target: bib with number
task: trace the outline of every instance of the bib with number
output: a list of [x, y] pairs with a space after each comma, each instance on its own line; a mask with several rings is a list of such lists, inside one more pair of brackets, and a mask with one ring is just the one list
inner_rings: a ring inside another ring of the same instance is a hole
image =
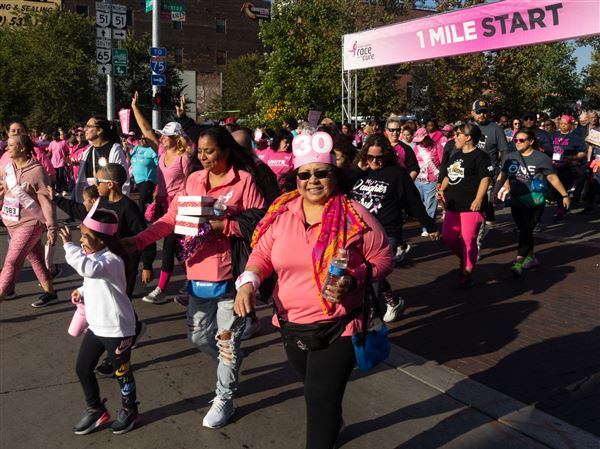
[[20, 208], [20, 204], [18, 198], [9, 197], [5, 197], [2, 207], [1, 214], [3, 220], [16, 222], [19, 221]]
[[562, 161], [562, 158], [564, 151], [562, 148], [555, 148], [553, 153], [552, 160], [556, 162], [558, 162]]

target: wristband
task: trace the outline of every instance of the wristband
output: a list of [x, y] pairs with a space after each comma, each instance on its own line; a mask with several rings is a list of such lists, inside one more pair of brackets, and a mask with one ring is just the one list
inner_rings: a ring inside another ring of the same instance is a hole
[[254, 291], [257, 291], [260, 285], [260, 281], [259, 277], [256, 273], [249, 271], [245, 271], [239, 275], [235, 283], [236, 290], [238, 290], [244, 285], [249, 283], [252, 284]]

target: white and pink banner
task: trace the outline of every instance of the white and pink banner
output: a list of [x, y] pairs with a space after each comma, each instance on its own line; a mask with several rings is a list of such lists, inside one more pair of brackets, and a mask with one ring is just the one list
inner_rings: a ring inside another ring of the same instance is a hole
[[497, 2], [459, 10], [356, 33], [343, 35], [343, 70], [352, 70], [494, 50], [590, 36], [600, 34], [600, 0], [505, 0]]
[[131, 109], [122, 109], [118, 112], [121, 129], [122, 134], [129, 134], [130, 130], [130, 123]]

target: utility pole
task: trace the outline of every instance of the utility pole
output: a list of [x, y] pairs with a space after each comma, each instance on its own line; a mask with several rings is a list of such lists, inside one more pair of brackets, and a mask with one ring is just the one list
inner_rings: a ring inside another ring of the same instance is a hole
[[[113, 71], [109, 71], [106, 78], [107, 86], [106, 92], [107, 96], [107, 110], [106, 114], [108, 120], [115, 120], [115, 102], [114, 79], [112, 72]], [[112, 0], [105, 0], [105, 2], [109, 7], [109, 13], [112, 21]], [[111, 53], [112, 51], [112, 32], [110, 37], [111, 41]]]
[[[160, 0], [153, 0], [152, 19], [152, 47], [157, 48], [160, 46]], [[158, 106], [154, 100], [159, 92], [160, 94], [160, 87], [152, 85], [153, 100], [152, 119], [152, 125], [153, 129], [161, 129], [161, 107], [159, 103]]]

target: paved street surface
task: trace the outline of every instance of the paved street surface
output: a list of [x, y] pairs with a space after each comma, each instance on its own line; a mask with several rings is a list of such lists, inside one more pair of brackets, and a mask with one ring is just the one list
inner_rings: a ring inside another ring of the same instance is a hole
[[[474, 290], [463, 292], [455, 291], [456, 259], [438, 242], [424, 241], [412, 225], [406, 233], [413, 247], [406, 262], [395, 271], [390, 281], [410, 303], [404, 319], [392, 326], [393, 353], [386, 363], [369, 373], [355, 371], [347, 390], [344, 408], [345, 426], [338, 447], [358, 448], [432, 449], [436, 448], [479, 449], [600, 448], [600, 440], [591, 433], [600, 433], [599, 391], [600, 342], [599, 269], [600, 240], [598, 215], [588, 219], [574, 213], [563, 226], [548, 225], [538, 237], [541, 266], [516, 281], [507, 270], [514, 253], [514, 235], [505, 215], [500, 215], [498, 227], [487, 236]], [[161, 306], [135, 301], [136, 310], [149, 328], [132, 357], [138, 386], [142, 425], [127, 435], [116, 436], [106, 430], [78, 438], [70, 430], [84, 409], [83, 395], [73, 368], [80, 341], [65, 333], [75, 307], [67, 299], [79, 280], [72, 270], [63, 263], [64, 274], [55, 281], [62, 303], [36, 311], [29, 306], [40, 289], [29, 266], [21, 273], [17, 299], [0, 304], [0, 448], [107, 448], [116, 445], [131, 448], [303, 448], [304, 422], [302, 386], [286, 363], [279, 335], [269, 323], [269, 307], [260, 307], [262, 333], [243, 344], [245, 354], [235, 421], [223, 429], [209, 430], [200, 426], [216, 383], [214, 363], [187, 342], [184, 309], [173, 302]], [[120, 406], [117, 381], [103, 378], [99, 383], [112, 415]], [[179, 270], [169, 290], [175, 294], [184, 278]], [[0, 234], [0, 258], [7, 252], [4, 229]], [[64, 261], [61, 247], [55, 259]], [[544, 222], [552, 217], [547, 211]]]

